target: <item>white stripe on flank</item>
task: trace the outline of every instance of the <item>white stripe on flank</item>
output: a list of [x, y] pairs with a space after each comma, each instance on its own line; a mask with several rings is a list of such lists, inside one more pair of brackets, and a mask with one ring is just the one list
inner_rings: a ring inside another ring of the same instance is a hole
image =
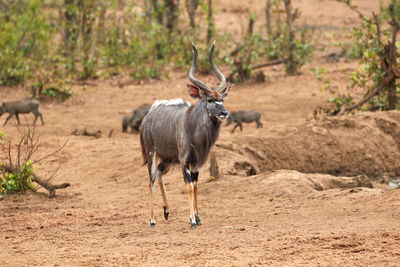
[[156, 153], [154, 153], [153, 156], [151, 168], [151, 174], [152, 188], [153, 193], [155, 189], [155, 178], [157, 169], [156, 162]]

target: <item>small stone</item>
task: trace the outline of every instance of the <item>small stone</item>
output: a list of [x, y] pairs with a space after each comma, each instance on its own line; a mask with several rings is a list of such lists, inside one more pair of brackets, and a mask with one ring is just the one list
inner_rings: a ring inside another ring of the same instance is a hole
[[323, 135], [327, 135], [328, 132], [326, 128], [318, 127], [312, 127], [312, 131], [315, 133]]
[[393, 180], [388, 182], [389, 187], [394, 188], [399, 188], [400, 186], [400, 179], [398, 180]]
[[128, 236], [129, 236], [129, 234], [125, 232], [126, 233], [120, 233], [120, 238], [124, 238]]

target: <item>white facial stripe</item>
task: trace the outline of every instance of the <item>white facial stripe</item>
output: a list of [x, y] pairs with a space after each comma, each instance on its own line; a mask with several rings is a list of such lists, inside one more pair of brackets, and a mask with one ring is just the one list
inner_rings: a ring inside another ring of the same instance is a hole
[[224, 104], [220, 101], [215, 101], [215, 104], [221, 105]]

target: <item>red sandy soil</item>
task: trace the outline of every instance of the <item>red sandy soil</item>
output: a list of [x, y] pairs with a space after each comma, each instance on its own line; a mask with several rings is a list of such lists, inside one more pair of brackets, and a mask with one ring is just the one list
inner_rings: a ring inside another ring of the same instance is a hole
[[[57, 191], [55, 198], [48, 198], [46, 190], [40, 189], [38, 193], [0, 197], [0, 266], [67, 266], [152, 265], [165, 266], [324, 265], [398, 265], [400, 257], [400, 190], [392, 189], [385, 185], [389, 179], [399, 176], [400, 112], [361, 113], [336, 118], [312, 119], [313, 110], [325, 104], [329, 94], [320, 91], [321, 84], [308, 69], [313, 66], [326, 66], [329, 70], [328, 74], [340, 87], [346, 87], [348, 72], [334, 72], [339, 67], [353, 71], [357, 66], [357, 62], [328, 63], [319, 56], [314, 62], [304, 67], [302, 75], [293, 77], [284, 76], [281, 67], [264, 69], [268, 81], [262, 84], [248, 83], [236, 86], [226, 100], [225, 105], [228, 110], [249, 109], [258, 108], [262, 113], [263, 128], [257, 129], [255, 124], [245, 124], [242, 132], [229, 133], [233, 126], [223, 127], [215, 148], [221, 177], [209, 182], [209, 162], [200, 170], [199, 185], [199, 206], [203, 225], [190, 230], [188, 198], [179, 168], [172, 169], [164, 178], [171, 208], [168, 222], [163, 219], [161, 195], [156, 187], [155, 201], [156, 229], [149, 228], [148, 181], [147, 167], [143, 167], [138, 134], [121, 133], [121, 110], [131, 109], [158, 99], [182, 97], [188, 101], [192, 101], [186, 93], [187, 73], [173, 73], [173, 80], [164, 79], [119, 87], [120, 78], [90, 82], [85, 91], [79, 85], [73, 88], [76, 93], [73, 98], [63, 103], [43, 102], [40, 108], [46, 124], [36, 128], [41, 141], [36, 157], [49, 153], [55, 149], [58, 140], [69, 142], [63, 151], [62, 166], [52, 183], [69, 182], [71, 187]], [[295, 2], [309, 22], [326, 30], [325, 37], [341, 30], [344, 24], [358, 24], [358, 16], [334, 1], [303, 0]], [[235, 17], [240, 23], [244, 11], [243, 4], [228, 4], [232, 1], [219, 1], [217, 5], [226, 24]], [[15, 141], [26, 126], [26, 122], [18, 129], [14, 119], [0, 129]], [[82, 125], [89, 130], [102, 130], [102, 138], [70, 135], [72, 131]], [[22, 91], [1, 89], [0, 98], [7, 101], [19, 99]], [[52, 162], [42, 162], [36, 166], [36, 172], [43, 176], [56, 165]], [[364, 12], [378, 9], [377, 1], [358, 1]], [[263, 1], [252, 0], [252, 8], [262, 15]], [[200, 76], [202, 80], [215, 85], [215, 78]], [[247, 176], [252, 167], [256, 174]], [[32, 115], [25, 117], [30, 124]], [[235, 26], [240, 30], [244, 22]], [[107, 136], [113, 128], [112, 137]]]

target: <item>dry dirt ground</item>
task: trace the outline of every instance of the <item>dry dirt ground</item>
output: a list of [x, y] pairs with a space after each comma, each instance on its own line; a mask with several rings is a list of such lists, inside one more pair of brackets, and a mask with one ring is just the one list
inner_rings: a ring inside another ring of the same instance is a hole
[[[263, 128], [257, 130], [254, 124], [244, 125], [243, 132], [230, 133], [232, 126], [223, 128], [215, 148], [221, 175], [219, 179], [208, 182], [209, 175], [208, 164], [201, 169], [199, 180], [199, 204], [203, 225], [191, 231], [189, 222], [188, 199], [179, 168], [172, 169], [165, 179], [171, 209], [168, 222], [163, 219], [161, 195], [156, 187], [155, 210], [157, 225], [153, 230], [149, 226], [148, 189], [147, 167], [143, 167], [138, 134], [121, 133], [121, 116], [118, 112], [160, 99], [181, 97], [191, 101], [186, 94], [186, 73], [173, 73], [173, 79], [146, 82], [142, 84], [128, 84], [120, 88], [118, 79], [92, 81], [85, 89], [75, 86], [76, 96], [62, 104], [47, 102], [40, 104], [46, 125], [36, 127], [41, 140], [37, 157], [55, 150], [57, 140], [69, 140], [63, 152], [63, 164], [53, 182], [70, 182], [72, 187], [56, 191], [56, 197], [50, 199], [44, 191], [0, 198], [0, 266], [62, 266], [157, 265], [161, 266], [328, 265], [379, 265], [398, 266], [400, 257], [400, 190], [388, 188], [387, 180], [400, 176], [400, 148], [400, 112], [358, 113], [337, 118], [311, 119], [314, 108], [324, 105], [329, 95], [319, 90], [321, 84], [308, 69], [315, 65], [327, 66], [333, 80], [345, 88], [347, 72], [334, 72], [339, 67], [351, 70], [357, 66], [357, 62], [326, 63], [321, 56], [311, 64], [304, 67], [302, 76], [286, 77], [280, 68], [265, 69], [268, 80], [265, 84], [248, 83], [236, 86], [226, 100], [225, 105], [228, 110], [258, 108], [262, 113]], [[357, 23], [357, 16], [333, 1], [302, 0], [295, 3], [302, 8], [302, 14], [330, 34], [341, 29], [342, 24]], [[221, 1], [217, 4], [229, 6], [221, 13], [228, 25], [234, 16], [240, 17], [242, 5]], [[101, 129], [101, 138], [71, 135], [71, 131], [84, 124], [88, 130]], [[24, 122], [19, 131], [13, 118], [2, 130], [15, 140], [26, 126]], [[0, 92], [0, 99], [11, 100], [20, 98], [22, 92], [3, 88]], [[43, 162], [36, 167], [36, 173], [43, 175], [54, 166], [52, 162]], [[359, 1], [362, 10], [377, 10], [377, 1]], [[261, 10], [262, 2], [253, 0], [252, 4], [255, 10]], [[208, 77], [200, 78], [214, 85], [215, 80]], [[33, 118], [29, 114], [27, 119], [30, 124]], [[112, 136], [107, 135], [114, 128]]]

